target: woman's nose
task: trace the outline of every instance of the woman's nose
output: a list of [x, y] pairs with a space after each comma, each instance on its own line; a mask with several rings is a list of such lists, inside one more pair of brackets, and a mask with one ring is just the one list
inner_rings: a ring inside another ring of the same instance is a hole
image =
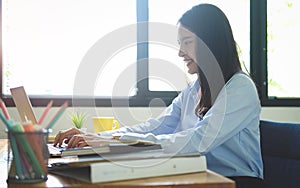
[[179, 58], [180, 57], [183, 57], [184, 56], [184, 52], [180, 49], [178, 53]]

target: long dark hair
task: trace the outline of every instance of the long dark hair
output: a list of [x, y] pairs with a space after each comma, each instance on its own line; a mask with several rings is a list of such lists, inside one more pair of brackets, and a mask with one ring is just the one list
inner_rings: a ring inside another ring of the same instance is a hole
[[[225, 14], [217, 7], [213, 5], [209, 4], [201, 4], [193, 7], [185, 13], [183, 15], [179, 20], [179, 23], [184, 27], [194, 33], [201, 40], [205, 43], [214, 56], [222, 73], [223, 78], [224, 82], [218, 86], [213, 86], [218, 88], [212, 90], [209, 86], [209, 82], [208, 78], [211, 78], [215, 75], [206, 75], [209, 74], [214, 74], [214, 72], [204, 72], [201, 68], [203, 62], [198, 61], [198, 78], [201, 88], [201, 92], [202, 94], [198, 104], [195, 109], [196, 116], [204, 116], [214, 103], [217, 96], [224, 85], [234, 74], [242, 70], [239, 59], [235, 42], [230, 24]], [[209, 63], [208, 61], [203, 63]]]

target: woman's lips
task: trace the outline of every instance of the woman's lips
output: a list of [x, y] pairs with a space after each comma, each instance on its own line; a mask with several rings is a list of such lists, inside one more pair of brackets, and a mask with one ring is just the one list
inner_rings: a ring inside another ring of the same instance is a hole
[[187, 66], [189, 66], [194, 62], [192, 60], [185, 60]]

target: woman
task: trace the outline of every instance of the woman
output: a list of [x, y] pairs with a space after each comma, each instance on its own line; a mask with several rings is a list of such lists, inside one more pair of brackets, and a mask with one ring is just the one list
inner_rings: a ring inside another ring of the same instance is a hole
[[123, 127], [116, 131], [110, 131], [95, 135], [81, 135], [79, 130], [73, 129], [62, 131], [56, 136], [54, 145], [60, 144], [71, 135], [75, 135], [71, 139], [67, 139], [69, 147], [100, 144], [103, 140], [103, 136], [108, 136], [117, 133], [123, 133], [120, 139], [143, 139], [161, 144], [166, 151], [179, 153], [198, 152], [206, 156], [208, 169], [216, 172], [235, 180], [237, 187], [261, 187], [263, 176], [263, 167], [260, 148], [259, 118], [261, 107], [257, 91], [254, 83], [249, 76], [242, 71], [231, 27], [224, 13], [214, 5], [206, 4], [200, 4], [187, 11], [178, 21], [178, 41], [180, 45], [179, 56], [183, 58], [189, 73], [198, 75], [198, 80], [181, 92], [166, 109], [165, 114], [156, 119], [149, 119], [145, 123], [129, 127]]

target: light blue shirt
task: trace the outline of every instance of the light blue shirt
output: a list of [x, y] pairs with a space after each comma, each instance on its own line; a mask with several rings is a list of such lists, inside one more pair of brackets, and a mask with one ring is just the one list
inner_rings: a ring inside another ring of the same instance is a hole
[[209, 169], [225, 176], [247, 176], [263, 178], [263, 167], [260, 146], [260, 139], [259, 122], [261, 107], [256, 88], [252, 80], [246, 75], [242, 73], [237, 73], [227, 82], [218, 95], [215, 102], [211, 108], [203, 118], [198, 118], [194, 112], [195, 107], [199, 100], [198, 94], [199, 86], [197, 81], [181, 92], [166, 109], [163, 115], [155, 119], [148, 119], [145, 123], [129, 127], [125, 126], [116, 131], [107, 132], [103, 134], [110, 134], [118, 132], [124, 134], [120, 139], [141, 139], [160, 143], [166, 151], [180, 153], [199, 152], [206, 156], [208, 170]]

